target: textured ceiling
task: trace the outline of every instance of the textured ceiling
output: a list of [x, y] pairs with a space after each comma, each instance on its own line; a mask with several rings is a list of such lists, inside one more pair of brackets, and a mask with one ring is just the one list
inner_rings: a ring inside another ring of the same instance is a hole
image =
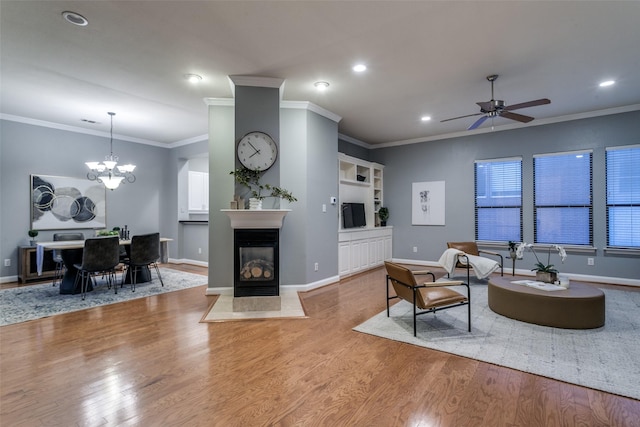
[[[433, 139], [441, 135], [466, 134], [475, 117], [440, 123], [442, 119], [479, 112], [476, 102], [491, 99], [488, 74], [501, 74], [495, 86], [495, 97], [509, 105], [540, 98], [551, 98], [551, 104], [517, 111], [537, 118], [530, 124], [610, 110], [640, 109], [640, 1], [544, 2], [440, 1], [436, 2], [360, 1], [249, 2], [179, 1], [0, 1], [0, 82], [1, 86], [0, 111], [5, 118], [15, 117], [108, 132], [108, 111], [115, 111], [114, 131], [117, 135], [154, 143], [169, 144], [200, 137], [207, 133], [207, 108], [203, 98], [232, 98], [228, 75], [274, 77], [284, 79], [283, 100], [312, 102], [342, 117], [338, 132], [369, 144], [392, 143]], [[81, 28], [67, 23], [60, 14], [67, 9], [87, 17], [89, 25]], [[182, 79], [185, 72], [203, 75], [203, 81], [196, 87]], [[492, 123], [497, 128], [525, 125], [498, 117]], [[320, 79], [331, 83], [327, 91], [319, 94], [312, 84]], [[357, 61], [368, 64], [367, 72], [358, 75], [350, 69]], [[606, 78], [618, 81], [612, 88], [600, 88], [597, 84]], [[476, 133], [492, 127], [489, 119]], [[433, 117], [430, 122], [420, 122], [423, 114]]]

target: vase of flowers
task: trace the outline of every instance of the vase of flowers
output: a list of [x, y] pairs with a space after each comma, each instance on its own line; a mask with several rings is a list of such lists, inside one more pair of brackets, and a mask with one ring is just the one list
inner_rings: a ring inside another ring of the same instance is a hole
[[548, 283], [555, 283], [557, 280], [558, 271], [553, 264], [550, 263], [551, 248], [557, 250], [563, 263], [566, 258], [566, 253], [563, 247], [555, 244], [548, 247], [548, 254], [547, 263], [542, 263], [538, 257], [532, 244], [528, 244], [524, 242], [518, 246], [516, 253], [517, 258], [521, 259], [525, 249], [529, 248], [536, 258], [537, 261], [533, 269], [530, 270], [536, 272], [536, 280]]

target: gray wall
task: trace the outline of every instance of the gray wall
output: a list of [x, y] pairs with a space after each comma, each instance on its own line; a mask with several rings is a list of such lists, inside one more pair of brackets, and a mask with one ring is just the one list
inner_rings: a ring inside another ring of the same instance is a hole
[[[632, 112], [499, 132], [372, 150], [371, 159], [385, 165], [384, 184], [385, 204], [390, 210], [389, 224], [394, 227], [393, 246], [393, 258], [437, 261], [446, 247], [446, 241], [474, 241], [474, 161], [480, 159], [492, 159], [517, 156], [523, 156], [523, 207], [524, 241], [533, 243], [533, 192], [532, 175], [534, 154], [559, 152], [588, 149], [593, 149], [594, 242], [597, 252], [568, 252], [568, 259], [558, 268], [565, 273], [640, 279], [640, 258], [636, 255], [605, 254], [603, 250], [606, 244], [605, 175], [605, 147], [637, 144], [640, 131], [640, 112]], [[435, 181], [446, 181], [446, 226], [411, 226], [411, 182]], [[516, 268], [530, 270], [535, 262], [532, 253], [526, 253], [524, 260], [516, 261]], [[587, 257], [595, 257], [595, 266], [587, 266]], [[411, 252], [414, 246], [418, 246], [418, 253]]]
[[[0, 277], [18, 275], [17, 246], [28, 243], [27, 231], [30, 227], [30, 174], [37, 174], [85, 178], [87, 171], [85, 161], [93, 160], [100, 161], [109, 153], [109, 138], [78, 133], [10, 121], [2, 120], [0, 124], [0, 260], [11, 259], [11, 266], [6, 268], [2, 262]], [[175, 238], [171, 233], [165, 233], [165, 226], [170, 222], [168, 208], [175, 212], [175, 202], [163, 196], [165, 189], [174, 187], [175, 176], [171, 173], [174, 169], [169, 159], [169, 149], [114, 140], [113, 151], [122, 161], [136, 164], [136, 183], [124, 184], [114, 191], [107, 190], [107, 228], [128, 225], [133, 235], [161, 230], [164, 236]], [[53, 231], [41, 231], [37, 240], [52, 240]], [[87, 236], [95, 235], [95, 230], [81, 230]], [[169, 245], [171, 257], [175, 252], [175, 242]]]
[[[292, 212], [286, 216], [281, 236], [281, 284], [308, 284], [334, 277], [338, 275], [337, 238], [338, 214], [336, 205], [330, 205], [330, 196], [337, 196], [338, 191], [337, 176], [337, 123], [310, 111], [298, 109], [281, 109], [281, 141], [282, 145], [281, 168], [281, 185], [293, 192], [298, 201], [290, 205]], [[326, 213], [322, 209], [322, 204], [326, 205]], [[313, 268], [318, 262], [318, 272]]]

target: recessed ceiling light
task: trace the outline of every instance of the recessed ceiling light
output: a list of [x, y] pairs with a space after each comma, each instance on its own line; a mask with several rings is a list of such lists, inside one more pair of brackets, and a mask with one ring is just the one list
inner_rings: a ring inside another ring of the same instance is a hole
[[80, 26], [86, 26], [88, 25], [88, 21], [86, 18], [79, 14], [71, 11], [63, 11], [62, 14], [63, 18], [68, 22], [75, 25]]
[[314, 85], [317, 89], [319, 91], [324, 91], [329, 87], [329, 83], [325, 81], [317, 81], [319, 82], [315, 82]]
[[422, 118], [421, 116], [421, 121], [430, 121], [431, 119], [431, 117], [429, 116], [423, 116]]
[[366, 65], [362, 64], [358, 64], [352, 67], [353, 71], [358, 72], [362, 72], [366, 71], [367, 68]]
[[615, 84], [615, 81], [613, 80], [606, 80], [608, 81], [604, 81], [599, 84], [600, 87], [604, 87], [611, 86]]
[[202, 77], [196, 74], [185, 74], [184, 77], [187, 80], [191, 83], [195, 84], [200, 82], [202, 79]]

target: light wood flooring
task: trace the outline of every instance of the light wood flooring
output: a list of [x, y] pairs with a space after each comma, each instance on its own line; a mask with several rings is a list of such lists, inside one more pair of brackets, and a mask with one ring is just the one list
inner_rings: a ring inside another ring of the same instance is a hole
[[[465, 358], [354, 332], [352, 328], [385, 308], [384, 272], [381, 268], [301, 295], [308, 319], [234, 321], [219, 323], [198, 323], [216, 297], [204, 295], [205, 286], [27, 322], [0, 328], [0, 426], [439, 426], [640, 426], [640, 401], [625, 398]], [[206, 269], [184, 265], [183, 270], [206, 274]]]

